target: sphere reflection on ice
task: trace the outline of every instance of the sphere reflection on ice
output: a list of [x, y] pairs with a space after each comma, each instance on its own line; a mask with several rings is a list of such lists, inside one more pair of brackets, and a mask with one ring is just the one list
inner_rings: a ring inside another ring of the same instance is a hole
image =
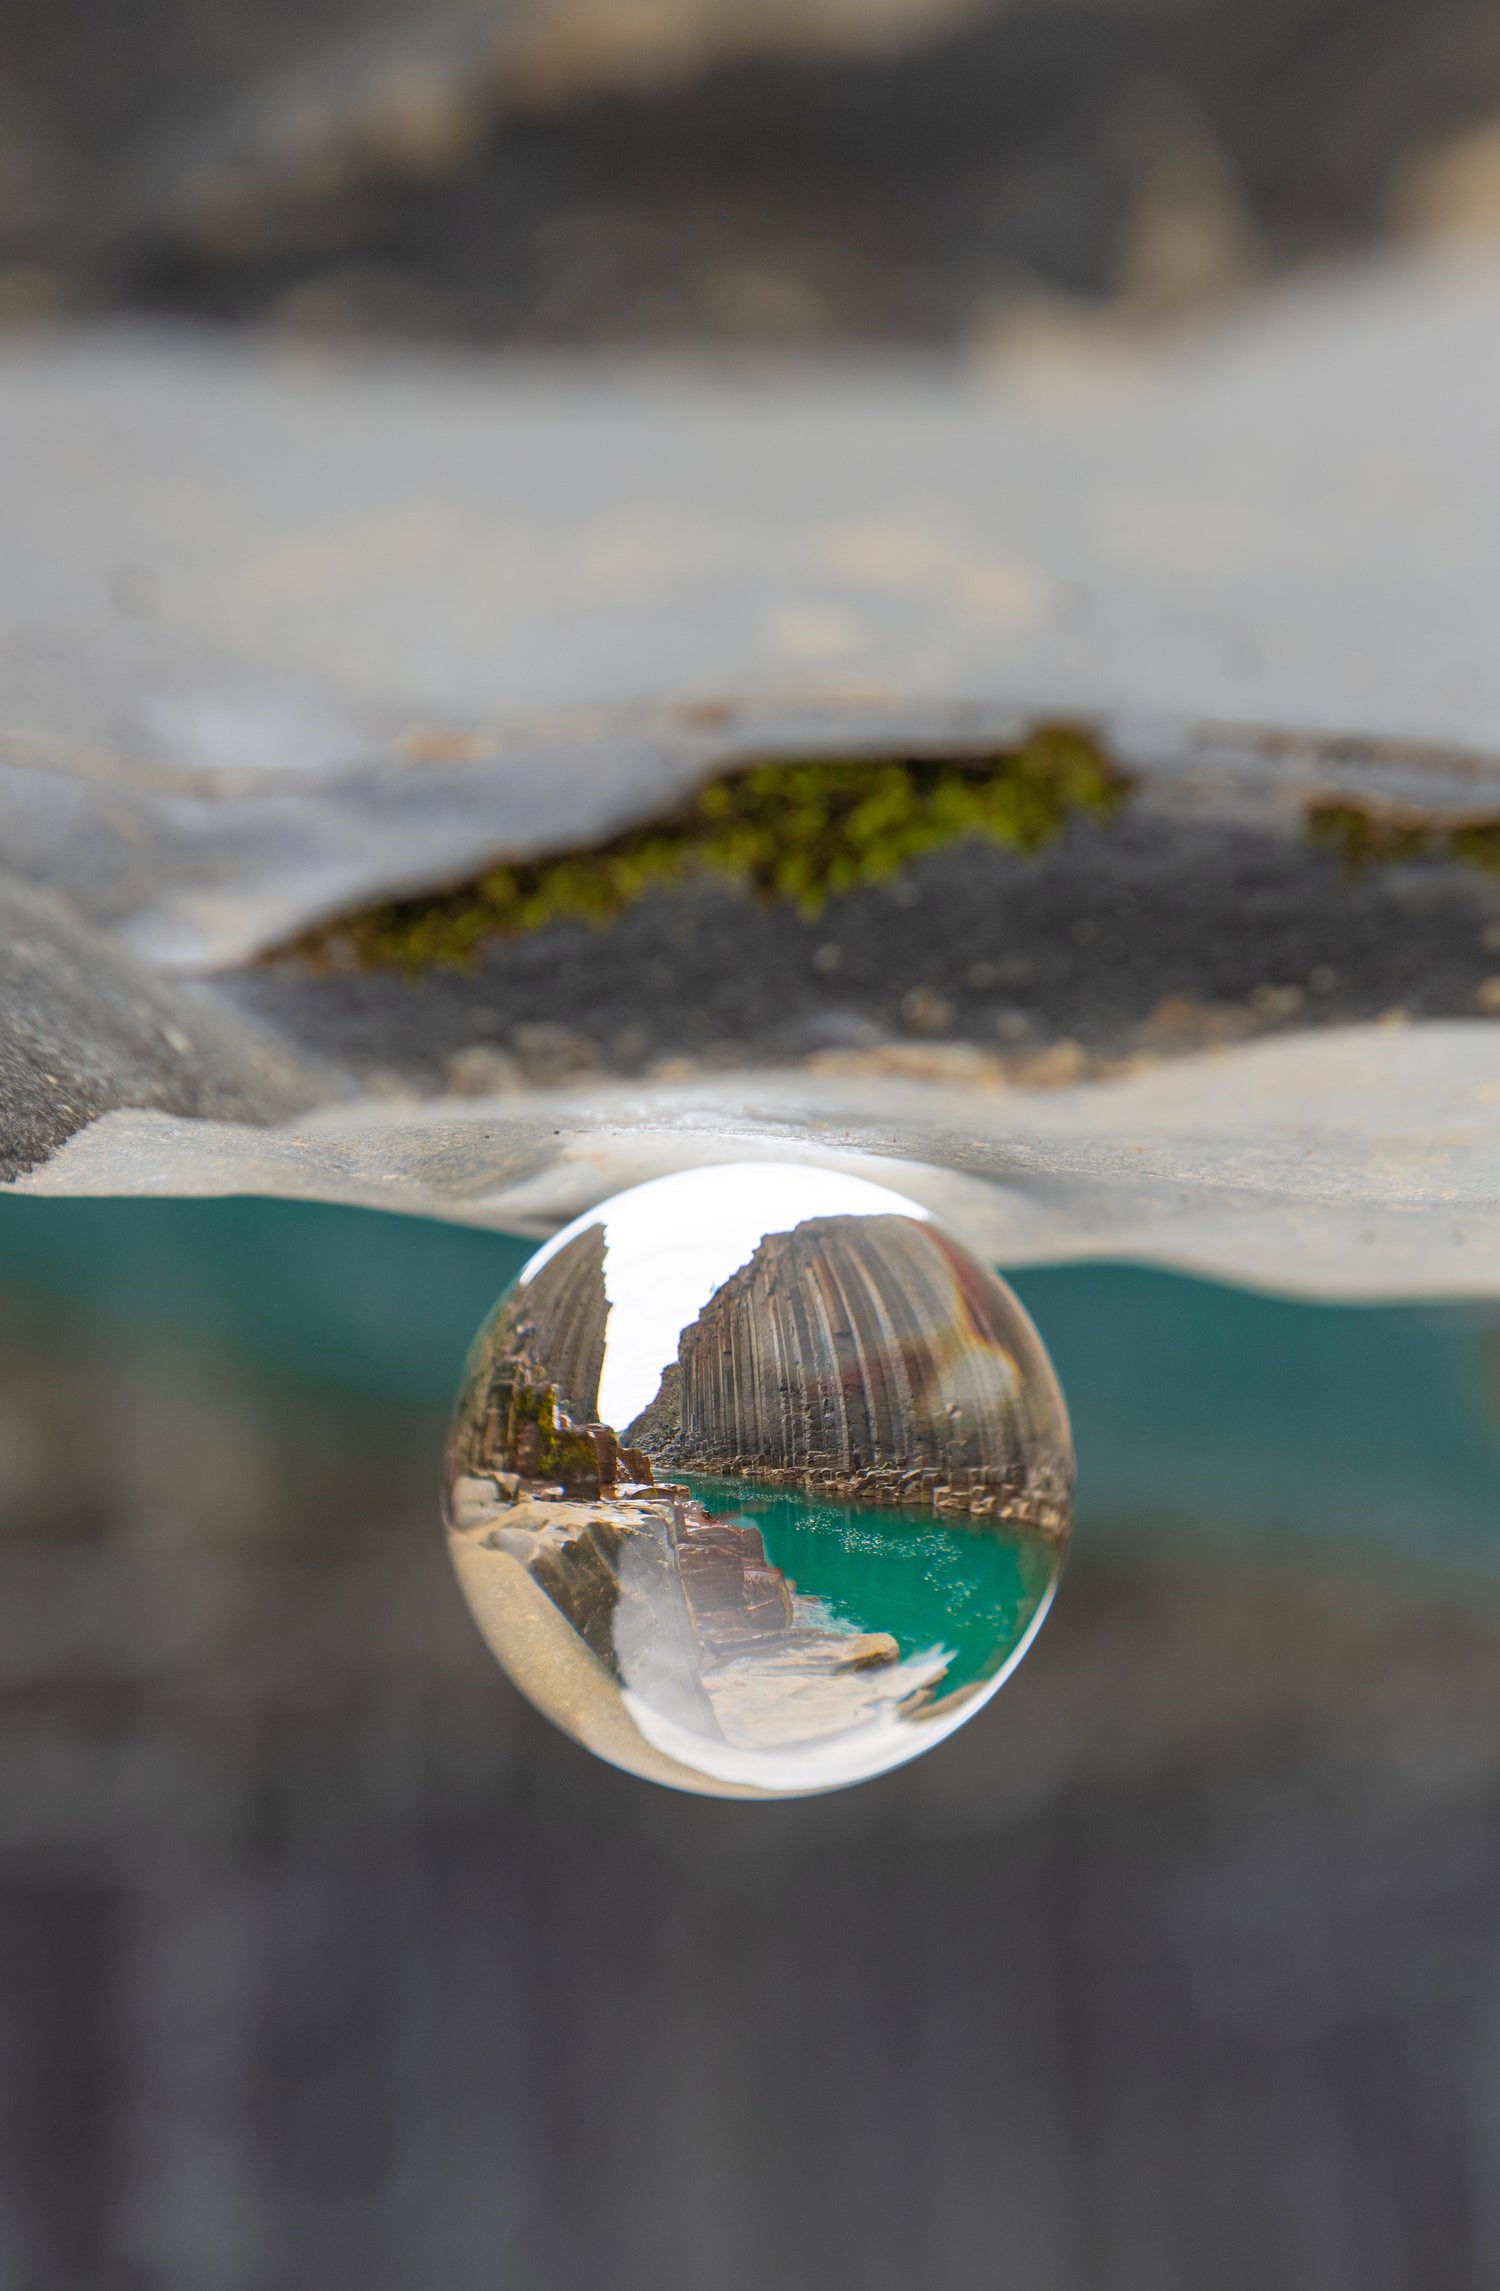
[[822, 1790], [874, 1776], [930, 1747], [975, 1711], [1015, 1665], [1046, 1611], [1066, 1550], [1074, 1465], [1064, 1403], [1042, 1345], [1016, 1297], [919, 1206], [887, 1188], [824, 1169], [757, 1163], [695, 1169], [637, 1187], [587, 1213], [535, 1254], [484, 1326], [470, 1356], [450, 1438], [446, 1499], [450, 1546], [465, 1595], [493, 1651], [532, 1702], [610, 1762], [675, 1786], [721, 1795], [776, 1796]]

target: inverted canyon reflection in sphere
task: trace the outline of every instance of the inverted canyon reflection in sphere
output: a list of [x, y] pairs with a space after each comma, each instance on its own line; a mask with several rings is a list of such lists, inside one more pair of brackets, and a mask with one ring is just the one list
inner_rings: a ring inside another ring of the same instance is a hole
[[693, 1169], [631, 1189], [578, 1219], [533, 1257], [485, 1324], [470, 1355], [450, 1437], [446, 1504], [450, 1547], [464, 1592], [488, 1643], [521, 1690], [558, 1725], [610, 1762], [674, 1786], [723, 1796], [786, 1796], [833, 1788], [879, 1774], [934, 1745], [977, 1710], [1020, 1659], [1051, 1601], [1067, 1542], [1074, 1466], [1065, 1405], [1040, 1339], [1014, 1294], [917, 1204], [882, 1186], [826, 1169], [753, 1163]]

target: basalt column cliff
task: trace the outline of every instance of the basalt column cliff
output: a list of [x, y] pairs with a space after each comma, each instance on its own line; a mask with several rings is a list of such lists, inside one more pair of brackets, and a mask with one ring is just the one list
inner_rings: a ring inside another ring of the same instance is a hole
[[931, 1503], [943, 1510], [997, 1514], [1046, 1531], [1065, 1503], [1066, 1483], [1044, 1452], [1023, 1395], [1023, 1378], [1003, 1316], [1003, 1293], [930, 1226], [893, 1216], [811, 1218], [793, 1232], [769, 1235], [686, 1329], [657, 1396], [626, 1436], [674, 1467], [821, 1487], [864, 1500]]

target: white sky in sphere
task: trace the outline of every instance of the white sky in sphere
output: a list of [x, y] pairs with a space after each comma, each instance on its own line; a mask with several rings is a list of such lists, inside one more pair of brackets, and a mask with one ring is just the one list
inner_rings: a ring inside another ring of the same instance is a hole
[[[876, 1184], [832, 1170], [777, 1163], [743, 1163], [700, 1167], [648, 1182], [606, 1204], [604, 1278], [609, 1305], [598, 1417], [621, 1433], [656, 1395], [664, 1367], [676, 1360], [679, 1336], [728, 1277], [747, 1263], [765, 1235], [790, 1231], [807, 1218], [818, 1216], [900, 1214], [926, 1223], [929, 1213], [908, 1198]], [[596, 1210], [574, 1221], [533, 1260], [532, 1270], [601, 1217]]]

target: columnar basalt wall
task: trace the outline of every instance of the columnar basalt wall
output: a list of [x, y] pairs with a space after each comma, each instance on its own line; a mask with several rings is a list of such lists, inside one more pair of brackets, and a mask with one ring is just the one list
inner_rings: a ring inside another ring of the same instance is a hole
[[525, 1287], [513, 1291], [484, 1337], [484, 1358], [469, 1365], [468, 1377], [483, 1379], [485, 1398], [478, 1409], [465, 1400], [460, 1415], [475, 1428], [458, 1454], [458, 1468], [470, 1471], [543, 1472], [570, 1485], [614, 1481], [616, 1449], [610, 1434], [607, 1455], [594, 1437], [608, 1308], [603, 1279], [604, 1234], [598, 1225], [589, 1227], [557, 1253]]
[[513, 1295], [496, 1329], [485, 1447], [493, 1451], [504, 1441], [514, 1383], [544, 1381], [554, 1388], [557, 1408], [577, 1426], [596, 1421], [608, 1309], [603, 1272], [605, 1242], [602, 1225], [591, 1225], [557, 1252], [528, 1284]]
[[1017, 1361], [1006, 1340], [1004, 1291], [958, 1258], [939, 1231], [894, 1215], [811, 1219], [791, 1233], [768, 1236], [684, 1333], [679, 1349], [680, 1427], [668, 1453], [682, 1467], [736, 1471], [899, 1498], [943, 1492], [964, 1508], [1004, 1509], [1025, 1495], [1046, 1448], [1024, 1404]]

